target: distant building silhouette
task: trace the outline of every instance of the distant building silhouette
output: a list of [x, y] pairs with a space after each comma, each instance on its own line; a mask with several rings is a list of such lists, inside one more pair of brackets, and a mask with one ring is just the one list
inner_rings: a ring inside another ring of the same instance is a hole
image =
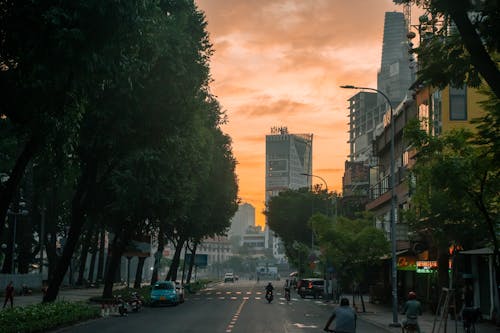
[[241, 239], [246, 232], [249, 227], [255, 226], [255, 207], [248, 203], [240, 204], [237, 211], [231, 220], [231, 225], [230, 229], [228, 233], [229, 238], [236, 236]]
[[[381, 67], [377, 77], [377, 89], [383, 91], [389, 98], [393, 106], [397, 106], [400, 102], [404, 100], [412, 83], [409, 56], [408, 52], [407, 23], [403, 13], [401, 12], [386, 12], [385, 16], [383, 42], [381, 63]], [[378, 96], [378, 104], [385, 105], [385, 101], [382, 96]]]

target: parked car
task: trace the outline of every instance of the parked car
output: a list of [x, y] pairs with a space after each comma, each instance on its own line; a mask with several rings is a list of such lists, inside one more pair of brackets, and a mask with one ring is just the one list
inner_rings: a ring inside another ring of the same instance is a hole
[[225, 273], [224, 280], [224, 282], [233, 282], [233, 283], [235, 282], [235, 278], [233, 273]]
[[176, 287], [175, 281], [158, 281], [153, 285], [151, 292], [151, 302], [152, 306], [163, 304], [170, 304], [175, 306], [181, 303], [180, 292]]
[[306, 278], [299, 280], [298, 285], [297, 292], [303, 299], [307, 296], [313, 296], [315, 299], [323, 296], [325, 283], [323, 279], [317, 278]]

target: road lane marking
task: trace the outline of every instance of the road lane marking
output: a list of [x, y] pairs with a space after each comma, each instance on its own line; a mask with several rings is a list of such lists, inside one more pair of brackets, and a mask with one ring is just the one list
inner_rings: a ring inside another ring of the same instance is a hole
[[247, 299], [243, 299], [242, 303], [241, 303], [236, 311], [236, 312], [232, 317], [230, 323], [227, 325], [225, 333], [231, 333], [233, 328], [234, 328], [241, 313], [243, 307], [247, 301]]
[[313, 325], [306, 325], [299, 323], [294, 323], [293, 326], [296, 326], [298, 328], [316, 328], [319, 326]]

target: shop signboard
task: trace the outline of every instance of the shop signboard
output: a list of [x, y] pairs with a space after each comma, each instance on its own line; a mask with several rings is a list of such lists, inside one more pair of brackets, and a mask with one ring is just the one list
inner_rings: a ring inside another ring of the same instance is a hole
[[437, 261], [432, 261], [426, 260], [428, 261], [417, 261], [416, 264], [417, 267], [416, 270], [417, 273], [423, 273], [427, 274], [435, 272], [438, 268]]
[[416, 269], [416, 261], [414, 257], [410, 256], [399, 256], [397, 262], [397, 270], [402, 271], [415, 271]]

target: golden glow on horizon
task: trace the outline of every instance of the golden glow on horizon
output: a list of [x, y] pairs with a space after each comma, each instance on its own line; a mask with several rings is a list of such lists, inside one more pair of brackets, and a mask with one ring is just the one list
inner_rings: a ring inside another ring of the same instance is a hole
[[[253, 205], [256, 210], [256, 225], [264, 226], [265, 218], [261, 213], [265, 207], [265, 135], [270, 133], [271, 126], [287, 126], [290, 133], [313, 133], [313, 173], [327, 180], [329, 190], [341, 191], [344, 163], [349, 152], [348, 137], [347, 99], [357, 92], [338, 88], [345, 83], [375, 88], [381, 59], [384, 12], [389, 11], [402, 11], [402, 6], [397, 6], [390, 0], [352, 0], [348, 2], [333, 0], [252, 0], [197, 0], [198, 7], [206, 13], [211, 41], [214, 45], [215, 52], [211, 63], [212, 83], [210, 87], [227, 113], [229, 122], [222, 129], [232, 137], [234, 155], [238, 161], [237, 170], [241, 200]], [[320, 179], [314, 178], [313, 183], [322, 183]]]

